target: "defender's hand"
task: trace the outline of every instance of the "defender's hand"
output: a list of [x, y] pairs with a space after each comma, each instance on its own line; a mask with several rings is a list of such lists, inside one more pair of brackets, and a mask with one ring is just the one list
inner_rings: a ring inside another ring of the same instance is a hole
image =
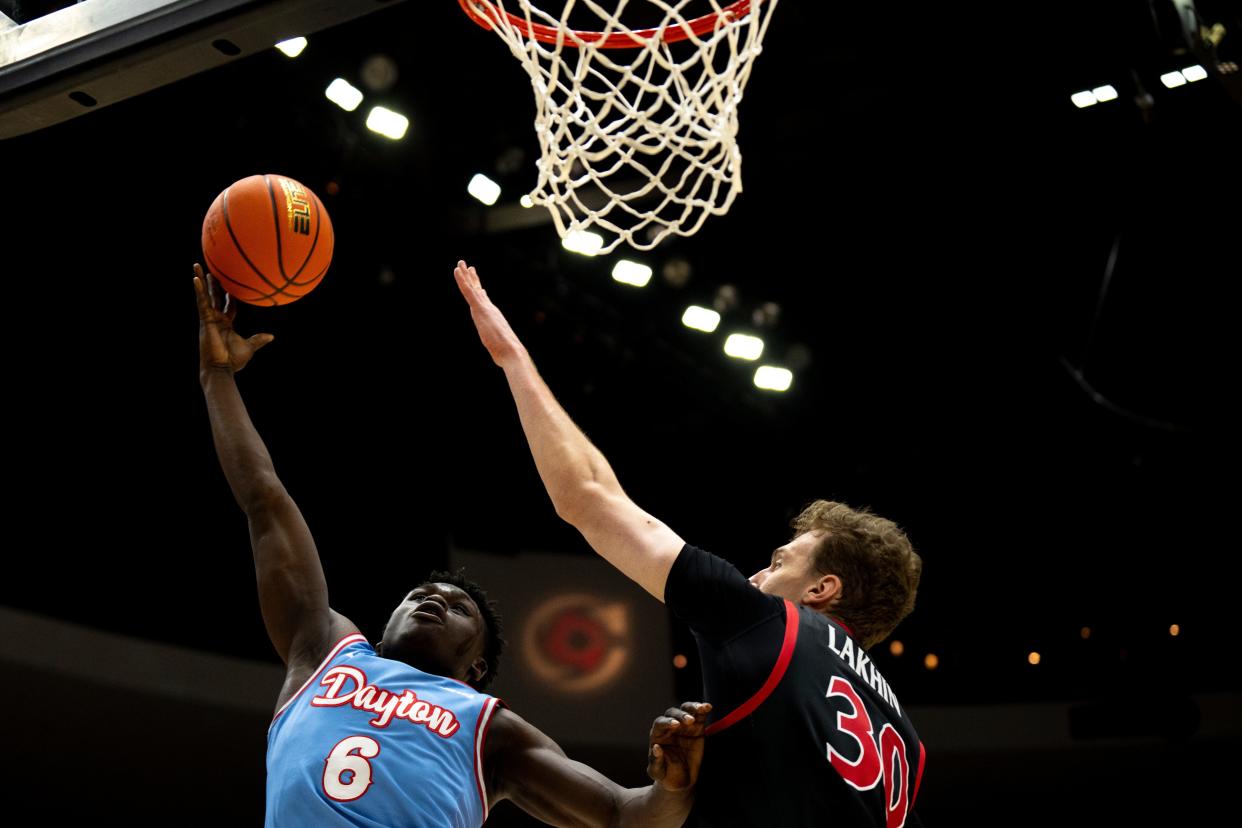
[[463, 296], [469, 304], [472, 317], [482, 342], [497, 365], [503, 367], [508, 360], [522, 353], [524, 349], [520, 341], [501, 312], [491, 301], [482, 287], [476, 270], [460, 259], [454, 271], [455, 278]]
[[649, 739], [648, 774], [655, 784], [669, 791], [685, 791], [696, 783], [704, 749], [704, 731], [707, 717], [713, 707], [707, 703], [686, 702], [678, 707], [669, 709], [653, 723]]
[[245, 338], [233, 331], [233, 321], [236, 315], [237, 305], [227, 293], [220, 288], [210, 274], [205, 275], [200, 265], [194, 263], [194, 282], [200, 320], [199, 334], [200, 344], [200, 370], [224, 369], [234, 373], [244, 368], [256, 351], [274, 339], [273, 335], [264, 333]]

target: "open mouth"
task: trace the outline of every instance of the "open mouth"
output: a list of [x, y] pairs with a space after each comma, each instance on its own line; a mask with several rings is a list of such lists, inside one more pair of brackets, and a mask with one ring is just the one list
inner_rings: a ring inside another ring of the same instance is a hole
[[415, 617], [431, 621], [443, 625], [445, 622], [445, 611], [438, 603], [429, 601], [422, 604], [410, 613], [411, 617]]

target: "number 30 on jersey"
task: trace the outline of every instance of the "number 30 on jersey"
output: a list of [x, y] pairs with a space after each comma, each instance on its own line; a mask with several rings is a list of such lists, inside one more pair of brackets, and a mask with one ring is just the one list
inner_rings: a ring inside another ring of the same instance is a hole
[[837, 729], [857, 742], [858, 750], [853, 760], [834, 749], [831, 743], [827, 743], [827, 756], [832, 766], [846, 782], [859, 791], [871, 790], [883, 779], [887, 815], [886, 828], [903, 828], [909, 805], [909, 765], [905, 742], [890, 722], [884, 724], [877, 739], [873, 731], [873, 725], [864, 705], [851, 683], [840, 676], [832, 677], [826, 696], [844, 698], [852, 709], [853, 713], [837, 712]]

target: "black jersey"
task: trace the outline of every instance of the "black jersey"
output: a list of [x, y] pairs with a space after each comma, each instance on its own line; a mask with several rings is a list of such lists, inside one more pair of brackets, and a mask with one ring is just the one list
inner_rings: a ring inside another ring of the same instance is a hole
[[923, 769], [924, 751], [911, 721], [893, 691], [845, 626], [821, 614], [759, 591], [731, 564], [687, 543], [672, 568], [665, 589], [666, 605], [692, 629], [699, 647], [707, 701], [714, 706], [693, 814], [699, 825], [714, 828], [752, 826], [813, 826], [887, 828], [919, 825], [912, 811]]

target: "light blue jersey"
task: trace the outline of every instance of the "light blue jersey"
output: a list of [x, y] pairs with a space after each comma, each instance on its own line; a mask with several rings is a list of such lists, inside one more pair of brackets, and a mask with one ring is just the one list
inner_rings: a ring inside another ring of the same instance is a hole
[[363, 636], [355, 634], [341, 640], [302, 688], [277, 713], [268, 734], [266, 828], [304, 828], [308, 826], [367, 826], [371, 828], [478, 828], [487, 817], [487, 799], [482, 770], [482, 741], [498, 700], [453, 679], [428, 674], [403, 663], [378, 656]]

